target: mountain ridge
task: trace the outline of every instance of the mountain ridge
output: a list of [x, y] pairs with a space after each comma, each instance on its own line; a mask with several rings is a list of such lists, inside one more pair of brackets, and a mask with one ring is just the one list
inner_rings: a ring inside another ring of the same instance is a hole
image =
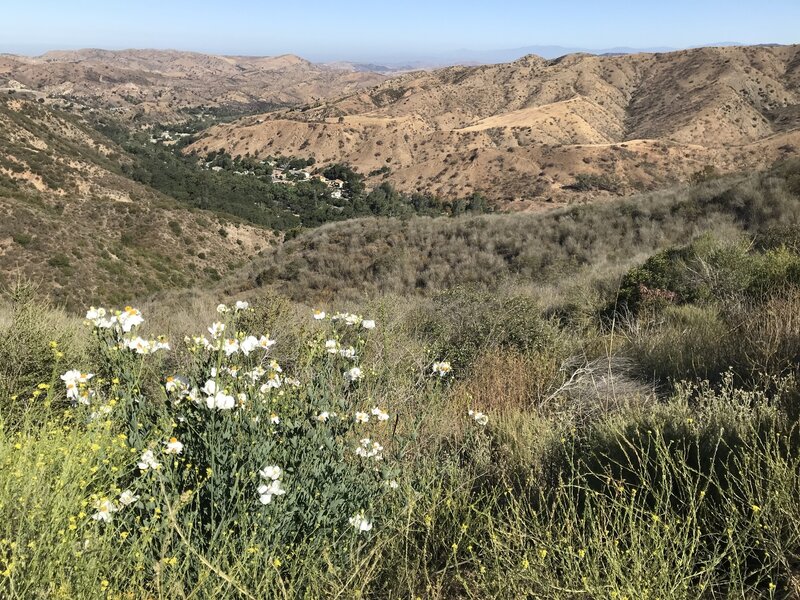
[[118, 51], [88, 48], [80, 50], [52, 51], [36, 57], [0, 54], [0, 89], [13, 88], [36, 95], [46, 101], [69, 101], [89, 108], [103, 110], [111, 109], [124, 118], [149, 121], [176, 121], [207, 111], [250, 112], [271, 107], [297, 105], [371, 86], [385, 80], [385, 75], [369, 71], [313, 63], [298, 56], [289, 54], [271, 57], [228, 56], [172, 50], [137, 49]]
[[319, 164], [348, 162], [367, 174], [387, 166], [392, 173], [372, 178], [375, 183], [386, 178], [404, 191], [422, 191], [458, 198], [477, 191], [505, 204], [571, 200], [577, 175], [614, 180], [616, 190], [648, 189], [688, 178], [709, 166], [722, 172], [764, 167], [800, 145], [800, 45], [702, 48], [665, 53], [610, 56], [575, 54], [551, 60], [532, 55], [507, 64], [467, 67], [459, 66], [401, 75], [369, 88], [314, 105], [250, 117], [210, 129], [188, 149], [200, 153], [224, 149], [232, 154], [313, 156]]

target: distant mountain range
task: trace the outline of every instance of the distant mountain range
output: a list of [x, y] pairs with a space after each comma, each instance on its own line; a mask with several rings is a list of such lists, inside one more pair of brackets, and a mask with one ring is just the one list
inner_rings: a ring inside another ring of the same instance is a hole
[[[656, 53], [671, 52], [685, 48], [662, 46], [636, 48], [624, 46], [595, 49], [584, 47], [572, 47], [556, 45], [532, 45], [515, 48], [484, 50], [462, 49], [417, 57], [375, 60], [367, 62], [343, 62], [337, 64], [349, 64], [360, 70], [385, 73], [459, 65], [473, 65], [507, 63], [532, 54], [547, 59], [553, 59], [575, 53], [598, 55], [623, 55], [641, 53]], [[719, 42], [695, 47], [728, 47], [745, 45], [737, 42]]]
[[316, 64], [294, 55], [267, 57], [224, 56], [191, 52], [140, 49], [115, 51], [95, 49], [52, 51], [36, 57], [0, 54], [0, 93], [11, 90], [19, 96], [65, 100], [91, 108], [112, 109], [123, 118], [153, 121], [185, 118], [187, 114], [200, 111], [255, 112], [278, 106], [296, 105], [373, 86], [386, 78], [381, 72], [368, 69], [357, 69], [347, 63], [331, 65]]
[[[800, 148], [800, 45], [699, 48], [666, 53], [623, 54], [617, 51], [605, 55], [571, 54], [555, 60], [529, 55], [513, 62], [493, 65], [456, 66], [396, 76], [375, 87], [315, 105], [251, 117], [211, 129], [190, 148], [201, 154], [224, 149], [234, 155], [288, 155], [314, 157], [318, 165], [346, 161], [366, 174], [373, 173], [372, 185], [387, 179], [403, 191], [429, 192], [445, 198], [464, 197], [476, 191], [504, 204], [571, 201], [579, 190], [623, 193], [637, 189], [651, 189], [687, 179], [709, 166], [720, 172], [763, 167]], [[515, 52], [542, 52], [543, 48], [523, 48]]]

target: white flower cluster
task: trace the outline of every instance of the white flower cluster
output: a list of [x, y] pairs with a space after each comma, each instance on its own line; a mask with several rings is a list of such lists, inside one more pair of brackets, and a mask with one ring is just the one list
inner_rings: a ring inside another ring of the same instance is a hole
[[209, 409], [224, 410], [232, 410], [236, 405], [236, 398], [224, 390], [218, 389], [217, 382], [213, 379], [208, 379], [201, 390], [206, 395], [204, 402]]
[[[137, 466], [142, 473], [150, 470], [154, 471], [159, 469], [163, 466], [157, 459], [155, 453], [152, 449], [146, 449], [140, 456]], [[163, 451], [165, 455], [177, 455], [182, 453], [184, 448], [184, 444], [174, 437], [172, 437], [164, 443], [165, 447]]]
[[365, 458], [372, 458], [377, 461], [381, 461], [383, 457], [382, 453], [385, 448], [379, 443], [368, 438], [364, 438], [360, 440], [360, 445], [356, 447], [355, 451], [356, 455]]
[[481, 412], [470, 409], [468, 411], [468, 415], [473, 419], [480, 425], [483, 426], [487, 425], [488, 421], [488, 416]]
[[[382, 422], [386, 421], [390, 418], [389, 414], [378, 407], [374, 407], [371, 411], [371, 415], [375, 417], [377, 421]], [[370, 420], [370, 413], [369, 413], [359, 411], [355, 413], [354, 418], [357, 423], [368, 423]]]
[[[376, 322], [371, 319], [365, 319], [357, 314], [337, 312], [329, 318], [332, 323], [342, 323], [348, 326], [360, 326], [364, 329], [371, 330], [376, 327]], [[326, 311], [315, 310], [313, 316], [314, 320], [324, 320], [328, 317]]]
[[88, 386], [88, 382], [95, 375], [91, 373], [83, 373], [78, 370], [70, 370], [59, 377], [65, 384], [67, 398], [74, 402], [89, 405], [94, 392]]
[[376, 417], [379, 422], [388, 421], [390, 415], [378, 407], [374, 407], [371, 412], [372, 415]]
[[239, 339], [224, 339], [222, 346], [227, 357], [240, 353], [248, 357], [254, 350], [260, 349], [267, 351], [277, 342], [265, 336], [258, 337], [251, 335]]
[[274, 496], [279, 496], [285, 494], [285, 490], [282, 487], [282, 483], [280, 479], [283, 473], [281, 468], [277, 466], [267, 466], [258, 472], [259, 476], [267, 483], [262, 483], [257, 489], [261, 504], [270, 504]]
[[439, 361], [433, 363], [432, 368], [433, 374], [437, 375], [442, 378], [446, 377], [448, 375], [452, 372], [452, 368], [450, 363], [446, 361]]
[[[86, 318], [97, 330], [111, 330], [118, 334], [127, 334], [143, 323], [144, 319], [138, 309], [128, 306], [121, 311], [110, 311], [104, 308], [91, 307], [86, 314]], [[119, 336], [118, 341], [119, 348], [130, 350], [141, 355], [146, 355], [162, 350], [169, 350], [170, 346], [163, 337], [153, 340], [148, 340], [138, 336], [130, 338]]]
[[364, 511], [360, 511], [348, 519], [350, 525], [354, 527], [358, 533], [365, 532], [369, 532], [373, 528], [373, 524], [364, 516]]
[[[249, 303], [246, 301], [236, 301], [233, 308], [233, 312], [240, 312], [249, 309]], [[216, 310], [220, 314], [225, 314], [231, 311], [230, 307], [223, 303], [222, 303], [217, 306]]]
[[147, 355], [162, 350], [170, 350], [169, 344], [162, 338], [154, 340], [147, 340], [138, 336], [131, 339], [125, 339], [120, 343], [121, 347], [131, 350], [141, 355]]
[[94, 521], [101, 521], [107, 523], [111, 522], [113, 518], [113, 513], [118, 512], [121, 508], [129, 506], [138, 501], [140, 497], [136, 495], [129, 489], [122, 492], [117, 503], [107, 498], [99, 498], [95, 504], [96, 512], [90, 516]]
[[204, 336], [186, 337], [185, 342], [192, 348], [197, 349], [202, 348], [210, 352], [223, 350], [228, 357], [239, 354], [247, 356], [257, 350], [268, 351], [275, 345], [276, 341], [265, 336], [256, 337], [252, 335], [229, 338], [222, 338], [226, 328], [225, 323], [215, 322], [207, 329], [212, 339], [210, 340]]
[[337, 416], [337, 413], [333, 412], [326, 411], [322, 411], [315, 417], [317, 421], [323, 422], [327, 422], [328, 420]]
[[362, 370], [358, 367], [352, 367], [344, 373], [344, 379], [350, 382], [354, 382], [358, 381], [363, 378], [363, 374]]
[[328, 354], [337, 355], [349, 360], [357, 360], [357, 355], [354, 346], [342, 347], [339, 342], [333, 339], [330, 339], [325, 342], [325, 349]]
[[156, 470], [160, 469], [162, 465], [157, 460], [153, 451], [148, 449], [143, 452], [137, 465], [139, 469], [143, 472], [150, 470]]
[[95, 328], [102, 329], [118, 329], [125, 333], [129, 333], [133, 328], [145, 322], [139, 310], [138, 310], [127, 305], [122, 311], [109, 311], [101, 307], [100, 308], [90, 307], [86, 314], [86, 319], [92, 323]]

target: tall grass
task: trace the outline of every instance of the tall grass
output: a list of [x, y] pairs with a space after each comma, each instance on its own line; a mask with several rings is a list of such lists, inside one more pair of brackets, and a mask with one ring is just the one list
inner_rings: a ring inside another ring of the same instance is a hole
[[[56, 374], [78, 365], [98, 374], [90, 407], [65, 403], [62, 380], [47, 378], [24, 392], [13, 421], [3, 412], [0, 439], [0, 588], [4, 597], [326, 597], [425, 598], [548, 597], [680, 598], [789, 597], [798, 593], [797, 562], [800, 552], [800, 456], [795, 418], [789, 409], [795, 386], [791, 375], [754, 390], [743, 389], [732, 372], [720, 383], [683, 383], [658, 398], [649, 386], [634, 383], [635, 369], [618, 359], [575, 361], [562, 352], [579, 347], [556, 328], [534, 345], [498, 345], [492, 336], [450, 380], [431, 376], [430, 365], [454, 334], [447, 314], [421, 312], [386, 299], [372, 304], [379, 324], [360, 344], [347, 328], [329, 332], [306, 313], [279, 300], [237, 314], [229, 326], [252, 329], [282, 320], [276, 344], [296, 343], [283, 366], [303, 382], [247, 412], [221, 414], [178, 401], [162, 387], [168, 376], [180, 372], [188, 382], [203, 382], [210, 367], [231, 365], [223, 354], [182, 351], [175, 329], [169, 354], [119, 357], [96, 350], [81, 354], [72, 365], [59, 358]], [[323, 404], [340, 412], [381, 405], [393, 416], [377, 433], [387, 457], [379, 472], [362, 471], [352, 452], [363, 432], [352, 427], [321, 429], [310, 425]], [[348, 359], [327, 358], [320, 344], [331, 336], [357, 348], [364, 377], [354, 388], [340, 378]], [[285, 494], [264, 505], [258, 502], [256, 470], [271, 462], [282, 462]], [[104, 496], [115, 501], [126, 488], [140, 496], [134, 505], [119, 508], [109, 523], [93, 519]], [[356, 503], [366, 507], [373, 529], [358, 534], [347, 521]], [[136, 465], [144, 449], [152, 449], [163, 468], [143, 472]], [[164, 455], [164, 441], [173, 434], [186, 445], [180, 456]], [[362, 487], [373, 476], [397, 480], [396, 489]], [[466, 413], [471, 408], [489, 415], [485, 426]], [[783, 310], [785, 299], [775, 298], [764, 311]], [[518, 325], [517, 315], [507, 316], [510, 336]], [[281, 426], [267, 424], [272, 412], [281, 417]], [[82, 344], [92, 345], [90, 331], [84, 328]], [[239, 419], [259, 416], [254, 427]], [[611, 372], [619, 386], [602, 380]], [[436, 318], [437, 328], [419, 327]], [[131, 410], [139, 417], [132, 429]]]

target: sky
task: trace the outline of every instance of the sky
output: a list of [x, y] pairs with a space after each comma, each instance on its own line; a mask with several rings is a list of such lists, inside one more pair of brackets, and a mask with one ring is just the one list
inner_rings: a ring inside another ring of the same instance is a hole
[[403, 0], [390, 2], [346, 0], [261, 1], [249, 0], [40, 0], [26, 1], [4, 0], [0, 22], [0, 52], [37, 55], [49, 49], [102, 48], [165, 48], [227, 54], [268, 55], [291, 53], [313, 60], [391, 61], [420, 59], [461, 50], [495, 50], [544, 45], [599, 49], [624, 46], [638, 48], [666, 47], [679, 48], [722, 42], [757, 43], [800, 43], [800, 0], [669, 0], [649, 1], [591, 0], [507, 1]]

